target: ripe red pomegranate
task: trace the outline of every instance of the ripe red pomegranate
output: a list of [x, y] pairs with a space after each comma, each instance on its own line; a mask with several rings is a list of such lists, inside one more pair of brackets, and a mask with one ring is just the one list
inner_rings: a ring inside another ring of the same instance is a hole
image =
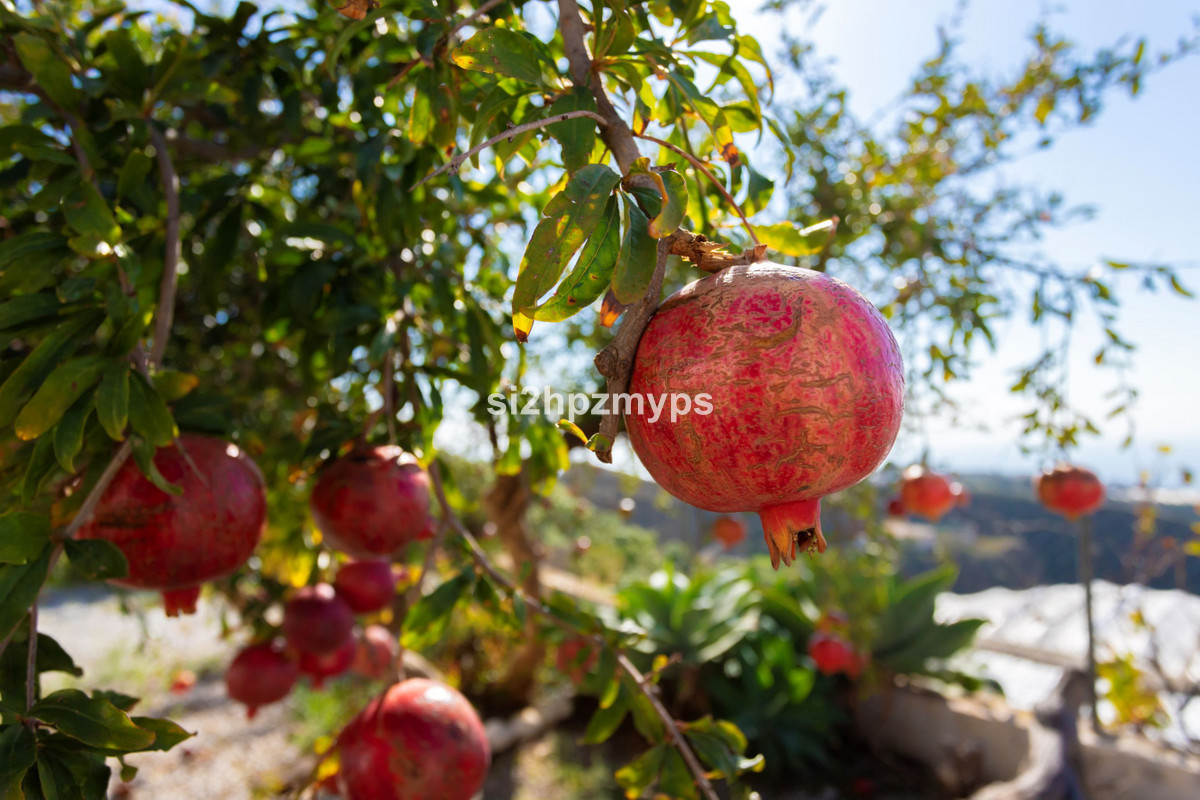
[[228, 695], [234, 700], [247, 705], [247, 718], [253, 718], [259, 707], [281, 700], [288, 695], [299, 675], [298, 665], [286, 655], [283, 649], [271, 641], [248, 646], [238, 654], [228, 668], [225, 677]]
[[351, 608], [328, 583], [299, 588], [285, 604], [282, 629], [288, 645], [298, 652], [320, 655], [332, 653], [352, 638], [354, 618]]
[[639, 344], [629, 390], [634, 399], [624, 420], [638, 458], [659, 484], [676, 497], [703, 509], [720, 512], [757, 511], [761, 516], [773, 566], [792, 563], [798, 548], [823, 551], [826, 543], [820, 528], [820, 498], [861, 481], [884, 460], [898, 432], [904, 399], [903, 365], [899, 349], [882, 315], [857, 290], [823, 273], [766, 263], [732, 267], [688, 285], [664, 302], [651, 320]]
[[893, 517], [904, 517], [907, 513], [902, 497], [896, 496], [889, 500], [886, 510], [887, 515]]
[[862, 660], [849, 642], [833, 633], [817, 632], [810, 637], [808, 645], [809, 654], [822, 674], [829, 675], [843, 673], [852, 678], [859, 677], [863, 666]]
[[312, 515], [326, 542], [332, 547], [354, 557], [366, 559], [393, 554], [411, 542], [432, 537], [435, 528], [430, 514], [429, 479], [414, 457], [395, 445], [370, 448], [359, 448], [325, 468], [319, 475], [310, 500]]
[[958, 500], [952, 491], [952, 484], [945, 476], [932, 472], [923, 465], [918, 464], [908, 467], [902, 474], [899, 489], [901, 501], [908, 512], [936, 522], [945, 514], [956, 506]]
[[129, 564], [129, 576], [112, 582], [128, 587], [163, 590], [167, 615], [194, 612], [200, 584], [228, 575], [243, 565], [255, 549], [266, 521], [266, 500], [263, 478], [256, 465], [235, 446], [215, 438], [184, 433], [175, 445], [158, 449], [153, 462], [165, 479], [183, 489], [181, 496], [165, 493], [144, 477], [132, 458], [125, 462], [99, 502], [92, 520], [76, 533], [79, 539], [106, 539], [122, 550]]
[[490, 749], [481, 720], [465, 697], [447, 685], [427, 679], [411, 679], [391, 686], [360, 712], [339, 735], [340, 756], [338, 786], [344, 800], [469, 800], [481, 787], [491, 761]]
[[580, 638], [573, 638], [562, 643], [559, 647], [556, 654], [556, 667], [559, 672], [565, 674], [576, 686], [580, 685], [596, 664], [599, 654], [592, 643]]
[[728, 516], [721, 516], [713, 523], [712, 534], [713, 538], [721, 543], [722, 547], [727, 550], [731, 549], [741, 543], [746, 538], [746, 529], [744, 524], [740, 521]]
[[351, 668], [355, 673], [368, 678], [379, 680], [391, 677], [396, 674], [399, 651], [397, 637], [383, 625], [373, 624], [366, 627], [356, 639], [355, 656]]
[[321, 689], [326, 679], [343, 673], [350, 669], [354, 662], [356, 654], [356, 641], [354, 637], [346, 638], [344, 643], [332, 652], [323, 654], [300, 653], [298, 657], [298, 664], [300, 672], [310, 678], [314, 689]]
[[338, 595], [342, 597], [355, 613], [369, 613], [381, 610], [391, 604], [396, 594], [397, 577], [390, 563], [383, 560], [355, 561], [344, 564], [339, 568], [333, 585]]
[[1094, 473], [1084, 468], [1068, 464], [1060, 464], [1046, 471], [1035, 479], [1035, 488], [1040, 501], [1046, 508], [1071, 520], [1093, 513], [1102, 506], [1105, 498], [1105, 490], [1103, 485]]

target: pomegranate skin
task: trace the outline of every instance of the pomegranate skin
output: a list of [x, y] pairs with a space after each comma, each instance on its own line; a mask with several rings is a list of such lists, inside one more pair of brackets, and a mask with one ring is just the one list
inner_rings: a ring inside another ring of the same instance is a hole
[[850, 643], [835, 634], [823, 632], [819, 632], [811, 636], [808, 645], [808, 652], [820, 672], [826, 675], [842, 673], [856, 679], [861, 673], [863, 664], [861, 659]]
[[324, 654], [300, 653], [298, 660], [299, 671], [310, 678], [314, 689], [321, 690], [327, 678], [334, 677], [343, 673], [350, 669], [355, 660], [356, 652], [356, 639], [348, 638], [344, 643], [332, 652]]
[[413, 456], [396, 446], [389, 445], [372, 448], [359, 448], [325, 468], [319, 475], [310, 500], [311, 513], [326, 542], [332, 547], [356, 558], [369, 559], [393, 554], [411, 542], [433, 537], [434, 527], [430, 513], [429, 478]]
[[397, 579], [389, 562], [380, 560], [373, 561], [355, 561], [344, 564], [339, 568], [333, 584], [338, 595], [342, 597], [355, 613], [369, 613], [381, 610], [391, 604], [395, 596]]
[[334, 590], [328, 583], [299, 588], [285, 605], [282, 626], [287, 645], [298, 652], [319, 655], [331, 654], [352, 638], [354, 618], [351, 608]]
[[721, 516], [714, 522], [712, 532], [713, 538], [720, 543], [725, 550], [731, 549], [739, 544], [745, 539], [746, 533], [745, 525], [738, 520], [727, 516]]
[[287, 656], [283, 649], [272, 642], [265, 642], [244, 648], [235, 658], [225, 673], [227, 692], [230, 698], [247, 706], [247, 718], [253, 718], [260, 706], [276, 702], [288, 695], [299, 676], [299, 666]]
[[165, 479], [183, 489], [181, 496], [164, 493], [143, 476], [132, 459], [125, 462], [103, 496], [91, 521], [77, 532], [78, 539], [106, 539], [122, 550], [129, 564], [129, 575], [112, 583], [130, 587], [164, 591], [167, 615], [194, 612], [195, 595], [175, 590], [192, 590], [202, 583], [229, 575], [245, 563], [256, 547], [265, 525], [267, 506], [263, 478], [256, 465], [235, 446], [213, 437], [183, 434], [176, 445], [158, 449], [153, 461]]
[[[703, 509], [720, 512], [757, 511], [761, 516], [773, 566], [792, 563], [798, 548], [823, 551], [826, 544], [820, 528], [820, 498], [853, 485], [871, 473], [886, 457], [899, 430], [904, 400], [903, 362], [896, 341], [879, 311], [853, 288], [823, 273], [767, 263], [732, 267], [683, 287], [655, 312], [639, 344], [628, 393], [643, 397], [642, 408], [634, 401], [624, 419], [636, 455], [658, 483], [677, 498]], [[712, 413], [687, 412], [672, 420], [673, 395], [697, 396], [709, 393]], [[655, 422], [651, 401], [666, 404]]]
[[912, 465], [906, 469], [902, 475], [899, 491], [902, 504], [908, 512], [919, 515], [936, 522], [949, 511], [959, 505], [959, 497], [954, 491], [952, 482], [942, 475], [933, 472], [921, 465]]
[[1069, 464], [1060, 464], [1046, 471], [1035, 479], [1035, 488], [1039, 499], [1044, 507], [1073, 521], [1080, 517], [1093, 513], [1103, 505], [1105, 498], [1105, 488], [1097, 476], [1088, 469]]
[[389, 687], [352, 720], [339, 736], [340, 753], [338, 787], [344, 800], [470, 800], [482, 787], [492, 756], [484, 728], [472, 705], [458, 692], [445, 684], [425, 679], [410, 679]]

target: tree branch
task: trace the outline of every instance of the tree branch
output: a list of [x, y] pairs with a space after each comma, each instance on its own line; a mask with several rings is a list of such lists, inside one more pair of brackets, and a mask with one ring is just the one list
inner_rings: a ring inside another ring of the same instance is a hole
[[173, 319], [178, 276], [178, 266], [181, 254], [179, 180], [167, 146], [167, 140], [151, 120], [146, 120], [147, 129], [155, 150], [167, 206], [166, 233], [166, 242], [153, 345], [149, 358], [152, 365], [160, 365], [165, 352]]
[[511, 127], [506, 131], [479, 144], [464, 153], [455, 156], [448, 162], [427, 175], [409, 190], [415, 190], [436, 176], [447, 171], [457, 173], [463, 163], [477, 153], [502, 141], [510, 141], [516, 136], [529, 131], [541, 129], [571, 119], [585, 117], [596, 120], [603, 127], [608, 123], [605, 119], [594, 112], [586, 110], [576, 110]]
[[668, 149], [686, 159], [690, 164], [704, 175], [718, 190], [729, 205], [734, 209], [751, 238], [756, 245], [760, 242], [753, 227], [739, 205], [728, 191], [722, 182], [716, 178], [703, 162], [691, 154], [671, 143], [648, 134], [640, 133], [634, 135], [638, 138], [653, 142]]
[[[444, 522], [464, 539], [476, 564], [495, 582], [500, 585], [513, 597], [520, 597], [526, 606], [558, 628], [590, 641], [602, 649], [609, 646], [602, 636], [591, 634], [562, 619], [537, 599], [527, 595], [507, 576], [499, 571], [490, 561], [478, 542], [457, 516], [447, 499], [437, 463], [431, 464], [430, 475], [434, 490], [442, 509]], [[703, 796], [708, 800], [719, 800], [717, 795], [703, 768], [680, 730], [677, 722], [663, 704], [644, 675], [619, 649], [615, 653], [618, 666], [628, 675], [651, 704], [668, 734], [672, 745], [679, 751]], [[664, 255], [659, 264], [666, 260]], [[660, 254], [664, 250], [660, 244]]]
[[[32, 708], [36, 700], [38, 681], [38, 673], [36, 667], [37, 647], [38, 604], [36, 596], [29, 610], [29, 641], [27, 651], [26, 706], [27, 711]], [[27, 724], [31, 730], [36, 728], [36, 721], [27, 719]]]

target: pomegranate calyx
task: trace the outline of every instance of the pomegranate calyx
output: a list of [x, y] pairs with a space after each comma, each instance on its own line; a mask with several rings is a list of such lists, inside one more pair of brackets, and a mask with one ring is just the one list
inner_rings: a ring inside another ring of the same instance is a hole
[[826, 550], [827, 544], [822, 532], [820, 522], [820, 498], [801, 500], [765, 507], [759, 511], [764, 530], [764, 535], [769, 551], [773, 569], [778, 570], [780, 562], [789, 567], [795, 559], [797, 550], [822, 553]]

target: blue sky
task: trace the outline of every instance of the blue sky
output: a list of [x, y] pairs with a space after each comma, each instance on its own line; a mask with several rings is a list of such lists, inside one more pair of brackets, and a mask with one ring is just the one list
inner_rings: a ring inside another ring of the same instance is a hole
[[[1070, 202], [1097, 206], [1093, 220], [1048, 233], [1039, 249], [1066, 267], [1085, 269], [1100, 259], [1171, 261], [1185, 266], [1185, 284], [1200, 290], [1200, 149], [1196, 145], [1200, 123], [1200, 57], [1190, 57], [1149, 78], [1136, 100], [1114, 94], [1094, 125], [1064, 134], [1052, 149], [1031, 154], [1006, 167], [1008, 177], [1048, 189], [1062, 189]], [[1134, 452], [1120, 450], [1125, 428], [1117, 425], [1079, 450], [1076, 457], [1114, 481], [1133, 482], [1139, 469], [1163, 466], [1165, 460], [1154, 453], [1157, 444], [1171, 444], [1175, 451], [1165, 462], [1200, 465], [1200, 357], [1200, 302], [1138, 292], [1135, 280], [1121, 282], [1121, 329], [1141, 347], [1130, 379], [1141, 391]], [[904, 91], [910, 77], [922, 61], [937, 51], [937, 23], [949, 18], [956, 4], [951, 0], [897, 3], [886, 0], [839, 0], [829, 3], [810, 28], [807, 14], [789, 13], [786, 28], [815, 42], [818, 55], [831, 61], [833, 74], [850, 92], [850, 107], [860, 119], [871, 119]], [[975, 471], [1023, 472], [1038, 466], [1038, 457], [1023, 458], [1016, 445], [1016, 425], [1002, 422], [1022, 408], [1008, 393], [1013, 367], [1031, 356], [1040, 339], [1023, 317], [1001, 325], [998, 353], [982, 358], [972, 380], [955, 393], [990, 430], [984, 433], [928, 429], [932, 460], [944, 468]], [[1200, 4], [1165, 0], [1139, 4], [1113, 0], [1078, 0], [1054, 5], [1047, 19], [1086, 53], [1123, 37], [1147, 36], [1151, 54], [1172, 47], [1200, 14]], [[978, 1], [966, 8], [962, 28], [962, 58], [987, 73], [1006, 74], [1028, 51], [1022, 40], [1047, 7], [1031, 0]], [[1100, 341], [1100, 330], [1086, 321], [1079, 329], [1073, 353], [1070, 399], [1101, 416], [1112, 404], [1101, 396], [1112, 387], [1112, 374], [1092, 369], [1090, 359]], [[750, 13], [734, 4], [743, 28], [754, 34], [768, 51], [782, 27], [777, 13]], [[917, 456], [926, 441], [902, 438], [892, 456], [899, 461]]]

